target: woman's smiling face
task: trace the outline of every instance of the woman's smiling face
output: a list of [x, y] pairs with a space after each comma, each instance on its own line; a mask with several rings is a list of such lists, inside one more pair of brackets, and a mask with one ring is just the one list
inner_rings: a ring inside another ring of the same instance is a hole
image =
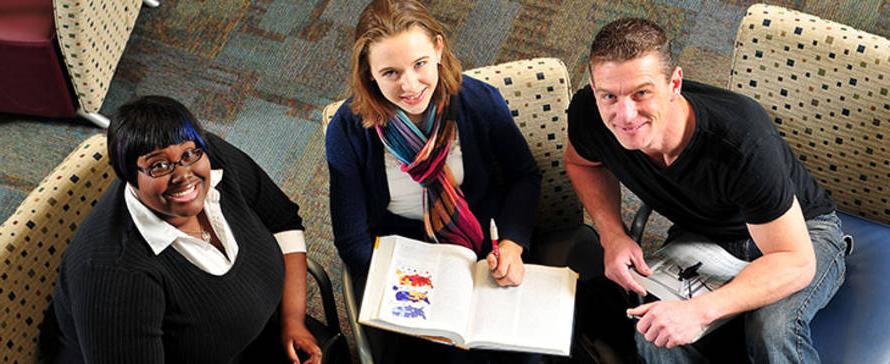
[[136, 189], [136, 194], [140, 201], [157, 213], [160, 218], [175, 226], [181, 221], [197, 215], [203, 210], [204, 200], [210, 185], [210, 164], [209, 157], [205, 155], [189, 166], [183, 166], [177, 163], [194, 150], [196, 146], [192, 140], [182, 143], [155, 150], [138, 158], [137, 165], [140, 169], [147, 170], [153, 166], [163, 162], [174, 163], [174, 169], [172, 173], [158, 177], [152, 177], [145, 173], [137, 173], [138, 185]]
[[432, 37], [420, 27], [415, 26], [403, 32], [383, 39], [370, 45], [367, 57], [372, 79], [376, 82], [381, 92], [387, 100], [404, 111], [413, 120], [420, 117], [427, 108], [439, 81], [438, 62], [441, 57], [443, 46], [443, 42], [437, 37]]

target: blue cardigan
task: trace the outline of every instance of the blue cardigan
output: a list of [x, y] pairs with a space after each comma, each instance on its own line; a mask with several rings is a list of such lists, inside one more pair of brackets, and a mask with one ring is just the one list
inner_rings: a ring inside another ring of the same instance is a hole
[[[516, 126], [506, 103], [496, 88], [464, 75], [461, 88], [455, 97], [458, 98], [457, 121], [464, 168], [464, 180], [461, 186], [471, 210], [479, 221], [485, 235], [483, 252], [491, 249], [487, 226], [492, 216], [497, 221], [500, 238], [514, 240], [528, 251], [539, 199], [541, 175], [522, 135]], [[393, 214], [386, 209], [390, 199], [384, 164], [384, 148], [375, 131], [361, 127], [361, 118], [351, 112], [351, 98], [339, 108], [328, 127], [326, 137], [326, 151], [330, 177], [330, 208], [335, 244], [341, 257], [353, 274], [365, 274], [369, 266], [374, 236], [396, 234], [424, 240], [423, 221], [404, 218]]]

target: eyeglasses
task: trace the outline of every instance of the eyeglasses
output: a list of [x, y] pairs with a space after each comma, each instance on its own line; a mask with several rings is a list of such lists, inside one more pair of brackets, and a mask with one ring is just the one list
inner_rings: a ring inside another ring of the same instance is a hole
[[204, 156], [204, 151], [200, 148], [194, 148], [185, 151], [181, 156], [179, 161], [173, 162], [165, 160], [162, 160], [152, 163], [148, 168], [138, 167], [138, 170], [153, 178], [159, 178], [171, 174], [175, 169], [177, 164], [185, 167], [189, 166], [200, 160]]

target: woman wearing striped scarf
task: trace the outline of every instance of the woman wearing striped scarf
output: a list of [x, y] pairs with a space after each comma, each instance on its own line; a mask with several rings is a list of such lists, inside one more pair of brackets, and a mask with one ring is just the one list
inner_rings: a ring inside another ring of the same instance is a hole
[[[326, 142], [329, 169], [332, 223], [338, 252], [356, 279], [357, 286], [363, 287], [376, 236], [396, 234], [435, 243], [457, 244], [472, 249], [479, 259], [487, 259], [497, 282], [504, 286], [521, 284], [524, 273], [522, 253], [528, 250], [538, 201], [541, 177], [524, 139], [515, 124], [504, 100], [494, 87], [461, 74], [460, 64], [451, 52], [441, 25], [416, 1], [381, 0], [370, 3], [361, 14], [356, 29], [350, 84], [351, 97], [337, 112], [328, 128]], [[521, 362], [533, 360], [535, 356], [458, 350], [390, 333], [371, 336], [387, 336], [386, 351], [398, 348], [399, 353], [387, 357], [383, 362], [410, 361], [413, 357], [404, 353], [423, 349], [423, 357], [452, 362]], [[499, 254], [493, 254], [488, 232], [489, 222], [496, 219], [500, 235]], [[399, 340], [397, 345], [387, 340]]]

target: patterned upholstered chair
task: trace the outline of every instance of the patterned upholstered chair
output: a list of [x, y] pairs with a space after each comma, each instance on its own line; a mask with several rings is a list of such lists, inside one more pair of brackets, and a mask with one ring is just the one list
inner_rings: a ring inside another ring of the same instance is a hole
[[69, 0], [53, 0], [57, 36], [65, 62], [66, 68], [77, 97], [79, 115], [104, 128], [108, 126], [109, 120], [99, 113], [116, 68], [132, 31], [143, 1], [137, 0], [107, 0], [91, 1]]
[[[39, 328], [50, 302], [62, 255], [78, 226], [87, 215], [105, 190], [116, 177], [108, 162], [105, 135], [97, 134], [84, 141], [31, 192], [13, 214], [0, 227], [0, 320], [0, 363], [36, 363]], [[319, 286], [326, 324], [307, 316], [307, 325], [319, 334], [318, 339], [326, 363], [351, 362], [345, 338], [341, 334], [333, 292], [329, 278], [321, 266], [309, 259], [308, 270]]]
[[[757, 4], [749, 8], [738, 29], [728, 89], [750, 96], [766, 108], [781, 134], [807, 168], [831, 194], [839, 209], [844, 231], [855, 239], [855, 250], [847, 259], [846, 280], [831, 302], [816, 317], [812, 325], [813, 339], [823, 361], [830, 363], [890, 363], [890, 333], [885, 329], [890, 317], [890, 280], [890, 218], [890, 145], [890, 40], [782, 7]], [[639, 218], [635, 224], [640, 232], [645, 220]]]
[[0, 112], [17, 113], [51, 117], [72, 117], [79, 115], [102, 127], [108, 126], [108, 119], [99, 113], [117, 65], [132, 31], [142, 4], [141, 0], [7, 0], [0, 5], [0, 51], [4, 56], [0, 61], [0, 105]]
[[95, 135], [82, 143], [33, 190], [13, 214], [0, 227], [0, 299], [3, 303], [0, 312], [0, 361], [10, 363], [27, 363], [34, 362], [39, 331], [38, 326], [43, 320], [45, 310], [49, 305], [62, 254], [80, 222], [85, 218], [102, 193], [115, 178], [106, 156], [105, 136]]
[[[567, 141], [565, 110], [568, 106], [570, 81], [564, 63], [556, 58], [538, 58], [467, 70], [466, 74], [495, 86], [506, 100], [514, 119], [527, 141], [542, 174], [542, 188], [536, 228], [530, 255], [533, 262], [551, 265], [569, 265], [579, 272], [584, 279], [596, 273], [597, 265], [589, 265], [589, 261], [602, 262], [592, 241], [597, 237], [592, 228], [583, 225], [581, 207], [575, 195], [562, 163], [564, 149]], [[371, 352], [361, 326], [357, 322], [357, 302], [361, 298], [354, 297], [351, 278], [348, 269], [343, 268], [343, 292], [346, 302], [347, 313], [362, 363], [373, 363]], [[326, 126], [343, 101], [338, 101], [325, 107], [323, 113], [323, 122]]]

